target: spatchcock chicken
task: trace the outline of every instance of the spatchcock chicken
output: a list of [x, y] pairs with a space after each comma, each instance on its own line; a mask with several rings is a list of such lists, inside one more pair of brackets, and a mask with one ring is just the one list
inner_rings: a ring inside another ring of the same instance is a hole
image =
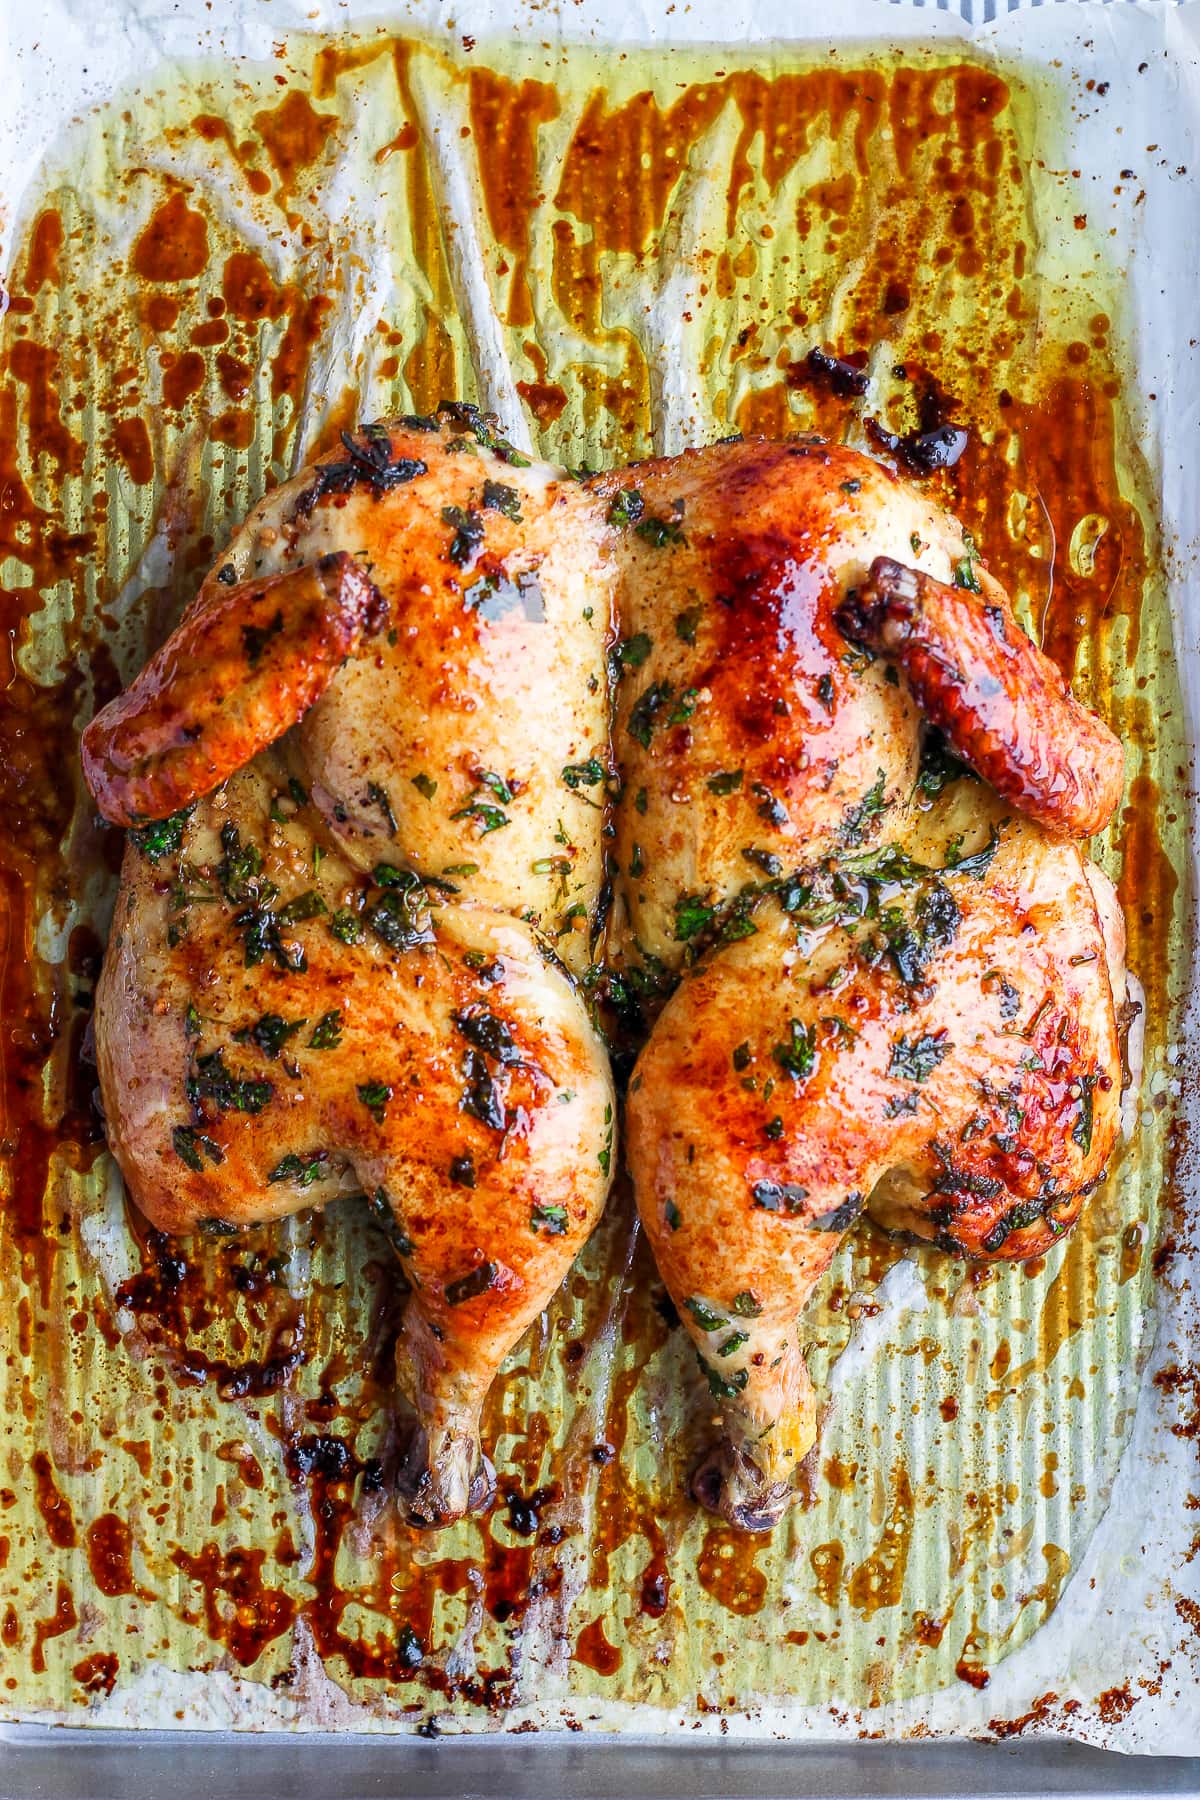
[[524, 459], [474, 407], [453, 403], [432, 416], [364, 426], [256, 507], [159, 653], [84, 732], [84, 770], [105, 816], [130, 830], [94, 1026], [109, 1140], [135, 1203], [162, 1231], [231, 1230], [353, 1193], [368, 1195], [387, 1222], [409, 1286], [396, 1377], [414, 1418], [397, 1488], [407, 1518], [432, 1527], [489, 1502], [492, 1473], [479, 1439], [480, 1408], [500, 1364], [552, 1296], [601, 1214], [619, 1155], [609, 1051], [628, 1078], [623, 1151], [643, 1225], [718, 1409], [717, 1436], [693, 1476], [693, 1494], [738, 1529], [770, 1529], [791, 1499], [818, 1422], [799, 1331], [808, 1298], [859, 1215], [970, 1259], [1031, 1259], [1059, 1240], [1103, 1176], [1119, 1130], [1125, 931], [1112, 886], [1078, 846], [1107, 822], [1122, 792], [1122, 749], [1026, 635], [962, 526], [877, 461], [820, 439], [734, 441], [584, 479]]

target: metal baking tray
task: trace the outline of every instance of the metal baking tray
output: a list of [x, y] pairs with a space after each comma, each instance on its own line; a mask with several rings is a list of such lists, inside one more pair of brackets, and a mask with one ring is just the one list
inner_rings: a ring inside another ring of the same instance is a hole
[[702, 1745], [570, 1737], [465, 1739], [441, 1745], [408, 1740], [369, 1744], [339, 1736], [200, 1739], [182, 1733], [103, 1733], [9, 1727], [0, 1733], [0, 1795], [6, 1800], [154, 1800], [185, 1790], [213, 1800], [324, 1800], [333, 1792], [342, 1800], [530, 1800], [795, 1800], [1041, 1800], [1083, 1800], [1087, 1797], [1194, 1796], [1200, 1793], [1200, 1759], [1126, 1756], [1072, 1744], [795, 1746], [746, 1742]]

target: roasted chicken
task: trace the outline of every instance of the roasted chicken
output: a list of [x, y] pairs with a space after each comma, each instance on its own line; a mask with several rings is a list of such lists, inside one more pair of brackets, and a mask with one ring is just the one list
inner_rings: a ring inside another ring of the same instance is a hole
[[813, 442], [722, 444], [599, 480], [621, 534], [616, 752], [621, 769], [613, 962], [651, 1032], [630, 1080], [625, 1147], [643, 1225], [723, 1414], [722, 1435], [694, 1477], [696, 1495], [741, 1529], [769, 1528], [787, 1502], [817, 1422], [796, 1323], [844, 1233], [863, 1211], [962, 1256], [1027, 1259], [1059, 1239], [1102, 1174], [1118, 1131], [1121, 1074], [1116, 1015], [1124, 997], [1124, 929], [1110, 884], [1071, 841], [1105, 824], [1121, 792], [1122, 749], [1025, 635], [961, 526], [878, 464], [845, 448]]
[[230, 1229], [361, 1191], [387, 1215], [412, 1292], [397, 1353], [399, 1381], [418, 1419], [401, 1485], [413, 1520], [443, 1523], [486, 1495], [478, 1410], [500, 1362], [559, 1285], [602, 1210], [613, 1163], [614, 1101], [606, 1058], [568, 969], [586, 964], [600, 921], [611, 589], [596, 512], [573, 482], [519, 457], [468, 407], [431, 419], [366, 430], [256, 508], [169, 642], [84, 735], [85, 765], [103, 811], [132, 828], [96, 1010], [96, 1046], [111, 1143], [137, 1205], [163, 1230]]
[[110, 1140], [136, 1203], [163, 1229], [229, 1228], [362, 1191], [386, 1213], [412, 1290], [398, 1353], [398, 1376], [417, 1418], [400, 1490], [413, 1520], [448, 1521], [487, 1494], [479, 1409], [498, 1364], [562, 1279], [602, 1208], [617, 1150], [609, 1066], [587, 1003], [631, 1057], [626, 1154], [642, 1222], [721, 1410], [721, 1432], [693, 1480], [697, 1497], [743, 1530], [769, 1527], [789, 1501], [817, 1421], [797, 1327], [813, 1287], [859, 1213], [968, 1257], [1032, 1257], [1057, 1241], [1103, 1173], [1118, 1131], [1124, 930], [1111, 888], [1076, 845], [1105, 822], [1121, 791], [1122, 751], [1026, 636], [960, 525], [874, 460], [817, 440], [732, 442], [581, 481], [521, 459], [472, 408], [366, 428], [255, 509], [169, 642], [84, 734], [85, 768], [105, 814], [132, 828], [95, 1020]]

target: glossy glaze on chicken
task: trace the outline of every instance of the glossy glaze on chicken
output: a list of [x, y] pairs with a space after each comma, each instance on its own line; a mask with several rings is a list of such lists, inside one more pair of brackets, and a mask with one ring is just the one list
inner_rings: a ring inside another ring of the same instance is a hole
[[488, 1492], [478, 1410], [499, 1364], [562, 1279], [602, 1210], [618, 1149], [603, 1028], [633, 1054], [624, 1151], [643, 1223], [723, 1418], [693, 1491], [741, 1529], [768, 1528], [790, 1500], [817, 1424], [797, 1326], [812, 1289], [860, 1213], [964, 1256], [1032, 1258], [1060, 1238], [1102, 1176], [1119, 1128], [1124, 931], [1110, 885], [1076, 845], [1105, 822], [1121, 792], [1121, 748], [1029, 641], [961, 526], [876, 461], [819, 440], [730, 442], [582, 481], [522, 459], [469, 407], [361, 431], [255, 509], [159, 656], [84, 734], [86, 771], [106, 815], [133, 826], [95, 1020], [110, 1140], [135, 1200], [163, 1229], [242, 1224], [363, 1191], [387, 1213], [411, 1287], [397, 1373], [417, 1419], [399, 1487], [413, 1519], [452, 1519]]

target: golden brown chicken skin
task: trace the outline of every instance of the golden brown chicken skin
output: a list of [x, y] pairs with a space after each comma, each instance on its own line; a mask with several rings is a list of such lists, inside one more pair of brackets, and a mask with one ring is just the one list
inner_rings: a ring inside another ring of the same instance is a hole
[[131, 832], [96, 1012], [96, 1040], [110, 1141], [135, 1201], [163, 1230], [186, 1231], [209, 1219], [234, 1228], [362, 1190], [392, 1217], [412, 1293], [398, 1350], [398, 1377], [419, 1419], [402, 1484], [413, 1520], [443, 1523], [484, 1498], [478, 1410], [500, 1362], [557, 1287], [602, 1210], [614, 1157], [613, 1095], [604, 1053], [567, 969], [585, 966], [602, 916], [602, 824], [609, 777], [605, 664], [613, 596], [603, 520], [593, 500], [560, 471], [521, 458], [472, 407], [448, 406], [435, 418], [365, 427], [258, 506], [146, 672], [88, 728], [86, 765], [102, 809], [117, 821], [161, 815]]
[[617, 966], [673, 972], [682, 963], [698, 912], [727, 901], [770, 868], [790, 870], [874, 839], [886, 810], [907, 794], [916, 771], [919, 717], [907, 689], [846, 640], [833, 615], [847, 588], [884, 552], [911, 555], [915, 536], [930, 568], [947, 577], [962, 548], [962, 529], [874, 461], [818, 439], [782, 444], [759, 439], [711, 446], [594, 479], [614, 534], [620, 577], [614, 748], [623, 780], [613, 849], [619, 869], [610, 954]]
[[941, 730], [950, 748], [1008, 799], [1052, 830], [1081, 839], [1103, 829], [1119, 801], [1123, 785], [1123, 749], [1110, 730], [1075, 700], [1058, 669], [1035, 647], [1017, 623], [1004, 590], [980, 567], [967, 591], [881, 556], [873, 562], [867, 582], [849, 593], [835, 615], [845, 635], [895, 660], [927, 719]]
[[[628, 1157], [642, 1219], [725, 1417], [724, 1434], [696, 1475], [696, 1494], [738, 1527], [761, 1530], [779, 1517], [816, 1427], [797, 1319], [842, 1236], [861, 1212], [964, 1256], [1032, 1257], [1059, 1238], [1102, 1173], [1117, 1132], [1124, 929], [1112, 889], [1070, 840], [1102, 825], [1120, 793], [1121, 749], [1026, 637], [960, 525], [875, 461], [822, 441], [725, 443], [581, 483], [519, 457], [472, 408], [446, 407], [437, 418], [366, 427], [254, 510], [164, 652], [88, 732], [88, 774], [114, 820], [177, 809], [132, 833], [97, 1011], [97, 1040], [112, 1143], [135, 1198], [166, 1229], [214, 1218], [233, 1226], [362, 1189], [394, 1218], [413, 1291], [397, 1364], [419, 1422], [403, 1483], [410, 1517], [445, 1521], [482, 1495], [478, 1407], [500, 1360], [561, 1279], [602, 1207], [614, 1156], [613, 1098], [605, 1061], [572, 980], [598, 953], [611, 881], [607, 992], [639, 1030], [657, 1017], [629, 1089]], [[619, 609], [611, 732], [603, 660]]]
[[201, 601], [132, 684], [87, 725], [80, 744], [85, 775], [109, 820], [126, 826], [167, 816], [209, 792], [302, 717], [365, 638], [378, 632], [386, 619], [387, 604], [356, 560], [340, 551], [285, 573], [242, 583], [208, 583]]
[[723, 1436], [695, 1477], [697, 1496], [743, 1529], [769, 1528], [788, 1501], [797, 1465], [815, 1440], [816, 1406], [797, 1338], [797, 1319], [844, 1234], [866, 1207], [885, 1227], [916, 1233], [956, 1256], [1026, 1259], [1046, 1252], [1070, 1227], [1103, 1173], [1119, 1132], [1121, 1073], [1116, 1017], [1124, 997], [1123, 928], [1102, 874], [1086, 866], [1076, 845], [1051, 837], [973, 780], [960, 780], [905, 819], [900, 844], [829, 863], [812, 882], [780, 883], [746, 908], [750, 934], [710, 955], [675, 991], [639, 1058], [630, 1086], [625, 1140], [642, 1222], [724, 1416]]

